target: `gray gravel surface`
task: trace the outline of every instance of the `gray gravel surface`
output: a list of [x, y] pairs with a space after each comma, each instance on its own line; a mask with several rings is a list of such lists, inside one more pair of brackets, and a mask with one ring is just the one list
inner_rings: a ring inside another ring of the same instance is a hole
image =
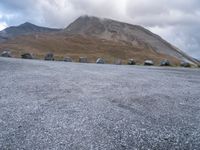
[[129, 66], [107, 65], [85, 64], [58, 62], [48, 62], [42, 61], [0, 58], [0, 149], [9, 149], [14, 150], [18, 149], [33, 150], [39, 149], [43, 150], [48, 149], [58, 150], [67, 149], [71, 150], [81, 149], [85, 150], [102, 149], [110, 150], [139, 149], [158, 149], [162, 150], [175, 149], [183, 149], [188, 150], [193, 149], [200, 150], [200, 69], [170, 68], [149, 67]]

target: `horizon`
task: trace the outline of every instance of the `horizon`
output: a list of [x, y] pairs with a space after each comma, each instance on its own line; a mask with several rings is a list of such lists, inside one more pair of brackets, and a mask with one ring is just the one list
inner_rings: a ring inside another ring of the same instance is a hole
[[200, 37], [198, 32], [200, 28], [200, 22], [196, 18], [200, 17], [199, 9], [200, 7], [200, 3], [196, 0], [192, 0], [188, 2], [182, 0], [175, 2], [169, 2], [165, 0], [149, 0], [151, 1], [143, 0], [138, 0], [134, 1], [128, 0], [122, 0], [116, 1], [112, 0], [108, 2], [104, 0], [86, 0], [82, 1], [78, 0], [73, 1], [69, 0], [58, 0], [53, 2], [49, 0], [39, 1], [36, 2], [32, 0], [25, 1], [15, 2], [11, 0], [2, 0], [0, 3], [1, 12], [0, 10], [0, 31], [10, 26], [16, 26], [25, 22], [30, 22], [33, 24], [44, 27], [57, 28], [65, 28], [78, 17], [86, 14], [90, 16], [94, 16], [102, 18], [107, 18], [136, 25], [142, 26], [154, 33], [157, 34], [177, 47], [191, 56], [195, 58], [200, 59], [200, 53], [199, 49], [200, 45]]

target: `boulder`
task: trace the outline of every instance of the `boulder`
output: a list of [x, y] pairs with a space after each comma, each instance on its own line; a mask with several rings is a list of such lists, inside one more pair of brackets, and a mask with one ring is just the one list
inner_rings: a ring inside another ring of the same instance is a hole
[[119, 65], [121, 65], [122, 64], [122, 60], [120, 59], [118, 59], [114, 61], [114, 64]]
[[144, 65], [149, 66], [153, 66], [154, 64], [155, 63], [151, 60], [145, 60]]
[[128, 61], [128, 65], [135, 65], [137, 63], [133, 60], [135, 59], [129, 59]]
[[9, 51], [3, 51], [1, 54], [2, 57], [11, 57], [11, 52]]
[[64, 60], [66, 62], [73, 62], [72, 58], [69, 57], [65, 57]]
[[180, 67], [191, 67], [191, 64], [188, 62], [182, 61], [180, 65], [182, 66]]
[[33, 55], [29, 53], [25, 53], [21, 55], [21, 58], [26, 59], [33, 59]]
[[169, 61], [170, 60], [163, 60], [160, 62], [160, 66], [170, 66], [171, 65]]
[[87, 63], [88, 62], [86, 57], [80, 57], [79, 60], [80, 63]]
[[96, 62], [98, 64], [105, 64], [105, 62], [103, 58], [98, 58]]
[[44, 59], [48, 61], [54, 61], [54, 54], [52, 53], [47, 53]]

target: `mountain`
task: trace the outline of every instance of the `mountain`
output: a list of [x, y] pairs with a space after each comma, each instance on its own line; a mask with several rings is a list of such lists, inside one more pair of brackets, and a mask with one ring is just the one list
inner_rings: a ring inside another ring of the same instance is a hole
[[7, 28], [2, 31], [0, 31], [0, 41], [5, 41], [11, 38], [13, 38], [21, 35], [25, 35], [38, 33], [42, 33], [55, 32], [60, 31], [60, 29], [55, 29], [43, 27], [37, 26], [28, 22], [25, 23], [18, 26], [12, 26]]
[[85, 36], [95, 37], [97, 38], [115, 41], [127, 43], [131, 44], [133, 46], [140, 47], [153, 50], [154, 51], [158, 53], [166, 54], [181, 60], [190, 62], [191, 63], [197, 63], [197, 61], [186, 54], [157, 35], [142, 27], [137, 25], [133, 25], [109, 19], [103, 19], [95, 17], [83, 16], [81, 16], [71, 24], [65, 29], [66, 32], [72, 34], [77, 34]]
[[186, 54], [157, 35], [142, 27], [137, 25], [133, 25], [109, 19], [103, 19], [95, 17], [81, 16], [64, 29], [52, 29], [41, 27], [28, 23], [23, 24], [17, 27], [11, 27], [6, 29], [0, 33], [0, 37], [3, 37], [4, 42], [0, 43], [0, 51], [3, 51], [5, 49], [11, 49], [15, 57], [20, 57], [20, 54], [24, 52], [30, 52], [35, 54], [39, 58], [43, 58], [47, 52], [52, 52], [56, 55], [57, 59], [62, 59], [66, 56], [72, 57], [75, 60], [79, 60], [77, 59], [81, 56], [89, 57], [88, 58], [91, 62], [95, 62], [98, 57], [102, 57], [106, 59], [107, 63], [113, 63], [117, 59], [121, 59], [123, 63], [127, 63], [128, 59], [132, 58], [136, 60], [138, 64], [143, 64], [144, 60], [149, 59], [153, 60], [157, 66], [162, 59], [167, 59], [174, 65], [179, 65], [181, 61], [186, 61], [190, 63], [195, 65], [199, 64], [199, 62]]

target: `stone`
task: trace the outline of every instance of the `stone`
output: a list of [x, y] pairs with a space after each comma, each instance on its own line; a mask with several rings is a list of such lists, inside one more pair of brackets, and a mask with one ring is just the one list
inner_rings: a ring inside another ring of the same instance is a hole
[[54, 54], [52, 53], [47, 53], [44, 59], [48, 61], [54, 61]]
[[2, 57], [12, 57], [11, 54], [11, 52], [9, 51], [3, 51], [1, 54]]
[[98, 58], [96, 62], [98, 64], [105, 64], [105, 62], [103, 58]]
[[128, 61], [128, 65], [135, 65], [137, 63], [133, 60], [135, 59], [129, 59]]
[[155, 63], [151, 60], [145, 60], [144, 65], [149, 66], [153, 66], [154, 64]]
[[69, 57], [65, 57], [64, 60], [66, 62], [73, 62], [72, 58]]
[[86, 57], [80, 57], [79, 60], [80, 63], [87, 63], [88, 62]]
[[171, 65], [169, 61], [170, 60], [163, 60], [160, 62], [160, 66], [170, 66]]
[[29, 53], [25, 53], [21, 55], [21, 58], [26, 59], [33, 59], [33, 55]]
[[180, 65], [182, 66], [180, 67], [191, 67], [191, 64], [188, 62], [182, 61]]

